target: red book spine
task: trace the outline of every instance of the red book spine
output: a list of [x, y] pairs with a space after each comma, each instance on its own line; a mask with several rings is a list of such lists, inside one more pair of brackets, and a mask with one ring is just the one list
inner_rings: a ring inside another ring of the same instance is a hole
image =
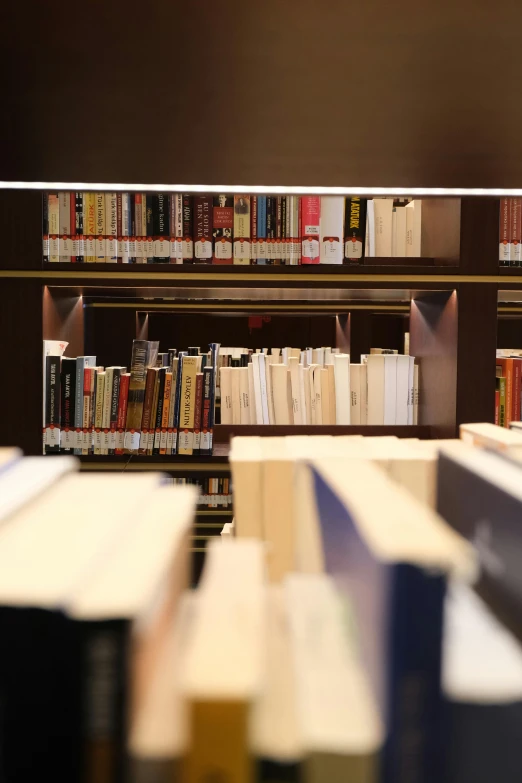
[[118, 191], [117, 196], [117, 226], [116, 230], [117, 236], [117, 263], [123, 263], [123, 250], [122, 227], [122, 193]]
[[514, 391], [514, 377], [513, 358], [497, 358], [496, 362], [497, 366], [502, 366], [502, 376], [506, 378], [506, 384], [505, 427], [508, 429], [512, 418], [514, 407], [513, 393]]
[[121, 375], [120, 384], [118, 406], [117, 428], [116, 437], [116, 444], [115, 453], [116, 455], [124, 453], [124, 442], [126, 422], [127, 415], [128, 397], [130, 378], [130, 373], [125, 373]]
[[513, 383], [512, 406], [512, 410], [511, 421], [521, 421], [521, 393], [522, 371], [522, 358], [513, 358]]
[[196, 389], [195, 400], [194, 425], [193, 454], [199, 454], [201, 434], [202, 410], [203, 377], [203, 373], [196, 373]]
[[79, 237], [76, 232], [76, 205], [75, 192], [70, 192], [70, 237], [71, 251], [70, 262], [76, 263], [77, 259], [77, 253]]
[[511, 221], [510, 217], [511, 209], [511, 199], [507, 198], [502, 198], [500, 204], [500, 215], [499, 238], [499, 260], [502, 265], [510, 265], [510, 255]]
[[252, 264], [257, 264], [257, 259], [259, 256], [258, 250], [257, 233], [257, 222], [258, 218], [257, 207], [257, 196], [252, 196], [251, 201], [251, 256]]
[[320, 250], [319, 246], [320, 230], [320, 197], [301, 197], [301, 242], [302, 246], [301, 261], [302, 264], [318, 264], [320, 261]]

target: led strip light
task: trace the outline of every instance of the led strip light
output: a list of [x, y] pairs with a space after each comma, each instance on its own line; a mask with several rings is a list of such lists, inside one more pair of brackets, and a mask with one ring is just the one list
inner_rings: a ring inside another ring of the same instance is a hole
[[500, 197], [511, 197], [522, 196], [522, 188], [477, 188], [367, 187], [342, 187], [259, 185], [208, 185], [124, 183], [66, 182], [40, 182], [0, 181], [0, 189], [9, 190], [93, 191], [125, 192], [130, 191], [192, 193], [227, 193], [301, 195], [377, 196], [430, 197], [444, 196], [449, 197], [481, 196]]

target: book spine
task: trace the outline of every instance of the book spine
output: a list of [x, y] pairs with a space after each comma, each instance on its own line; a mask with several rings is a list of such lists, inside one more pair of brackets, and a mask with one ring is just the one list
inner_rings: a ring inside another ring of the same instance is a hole
[[275, 243], [273, 259], [273, 265], [281, 265], [282, 261], [281, 254], [281, 236], [282, 238], [281, 229], [282, 203], [282, 198], [277, 196], [274, 200], [275, 206]]
[[143, 403], [145, 391], [146, 372], [149, 359], [149, 342], [141, 340], [134, 340], [131, 361], [129, 390], [125, 440], [125, 453], [137, 453], [139, 447], [140, 431], [143, 409]]
[[108, 455], [109, 451], [110, 441], [111, 406], [113, 379], [113, 372], [114, 368], [108, 367], [105, 371], [104, 395], [102, 409], [102, 431], [101, 436], [102, 440], [101, 455]]
[[366, 214], [366, 200], [358, 198], [347, 198], [345, 202], [344, 245], [344, 263], [361, 263], [364, 256], [365, 240]]
[[183, 230], [182, 257], [183, 263], [192, 263], [194, 256], [194, 247], [192, 231], [193, 231], [193, 196], [184, 193], [182, 197], [183, 211], [182, 217], [183, 221]]
[[96, 247], [96, 260], [98, 263], [105, 262], [106, 257], [105, 224], [105, 193], [95, 193], [95, 210], [96, 232], [95, 249]]
[[212, 218], [213, 222], [212, 232], [213, 238], [213, 252], [212, 263], [220, 265], [231, 264], [233, 256], [233, 237], [234, 215], [234, 197], [223, 194], [214, 197], [213, 202], [213, 214]]
[[82, 454], [86, 455], [90, 454], [92, 441], [91, 414], [91, 410], [94, 384], [95, 368], [86, 366], [84, 369], [83, 390], [83, 405], [82, 428]]
[[113, 372], [111, 396], [110, 419], [109, 446], [108, 451], [109, 455], [114, 455], [116, 450], [116, 439], [118, 424], [118, 417], [119, 397], [121, 377], [121, 368], [114, 368]]
[[196, 377], [195, 404], [194, 421], [193, 455], [200, 455], [201, 441], [202, 404], [203, 384], [203, 373], [197, 372]]
[[76, 374], [76, 360], [64, 358], [61, 364], [61, 376], [60, 383], [61, 393], [60, 416], [60, 451], [67, 453], [73, 453], [75, 444], [74, 425], [75, 390]]
[[59, 195], [59, 259], [61, 263], [71, 262], [72, 249], [71, 228], [71, 192], [60, 192]]
[[118, 263], [127, 264], [130, 260], [130, 193], [120, 193], [121, 198], [118, 202], [118, 247]]
[[194, 226], [193, 231], [195, 263], [209, 263], [213, 255], [212, 234], [213, 212], [213, 198], [206, 196], [194, 196]]
[[266, 206], [267, 200], [267, 196], [257, 196], [257, 241], [258, 245], [256, 263], [262, 265], [266, 265], [267, 261], [266, 254], [266, 218], [267, 210]]
[[96, 203], [95, 194], [91, 192], [87, 192], [83, 194], [84, 212], [85, 251], [85, 263], [96, 263]]
[[123, 263], [123, 198], [125, 194], [118, 192], [116, 195], [116, 229], [117, 263], [119, 264]]
[[158, 377], [158, 387], [157, 402], [154, 425], [154, 438], [152, 446], [152, 455], [159, 455], [161, 442], [161, 433], [163, 417], [164, 393], [165, 389], [166, 367], [159, 368]]
[[149, 432], [151, 428], [151, 417], [153, 401], [156, 374], [154, 368], [148, 367], [146, 375], [146, 383], [143, 410], [140, 431], [139, 453], [144, 455], [147, 453]]
[[234, 248], [233, 263], [241, 265], [249, 265], [251, 252], [250, 241], [250, 196], [238, 196], [234, 195]]
[[85, 247], [84, 224], [84, 215], [83, 192], [75, 192], [75, 226], [76, 258], [77, 263], [83, 263], [85, 259]]
[[327, 264], [342, 264], [344, 253], [343, 247], [344, 221], [344, 211], [345, 201], [343, 197], [339, 196], [323, 196], [321, 199], [321, 209], [320, 224], [321, 230], [320, 263]]
[[194, 431], [194, 423], [196, 380], [198, 357], [194, 356], [184, 356], [182, 366], [181, 392], [180, 409], [180, 420], [178, 440], [178, 454], [189, 455], [193, 455]]
[[182, 371], [183, 360], [185, 356], [185, 352], [181, 352], [178, 356], [178, 364], [176, 382], [174, 404], [175, 402], [173, 421], [173, 439], [172, 454], [177, 454], [179, 445], [180, 414], [181, 406]]
[[153, 213], [154, 227], [154, 259], [155, 263], [169, 263], [170, 259], [170, 199], [168, 194], [162, 193], [158, 193], [154, 199], [154, 208]]
[[118, 259], [118, 255], [117, 238], [118, 234], [117, 227], [117, 193], [105, 193], [105, 263], [116, 263]]
[[508, 266], [510, 265], [510, 253], [511, 221], [510, 217], [511, 207], [511, 198], [502, 198], [500, 202], [500, 219], [499, 242], [499, 260], [501, 265]]
[[281, 227], [280, 234], [281, 238], [280, 243], [280, 253], [281, 263], [285, 265], [289, 264], [288, 237], [289, 237], [288, 214], [288, 198], [284, 196], [280, 198], [281, 206]]
[[320, 260], [320, 245], [319, 247], [320, 233], [321, 203], [320, 197], [301, 197], [301, 228], [302, 232], [301, 239], [301, 264], [318, 264]]
[[136, 194], [129, 194], [129, 263], [133, 264], [137, 263], [136, 252]]
[[500, 425], [499, 406], [500, 408], [500, 393], [499, 389], [496, 389], [495, 393], [495, 397], [494, 420], [494, 424], [498, 426]]
[[58, 453], [60, 450], [60, 362], [61, 360], [59, 356], [46, 356], [46, 391], [44, 451], [46, 453]]
[[78, 239], [76, 223], [76, 196], [75, 192], [70, 192], [69, 197], [70, 223], [70, 246], [71, 250], [70, 263], [77, 263], [78, 249]]
[[522, 236], [522, 198], [514, 198], [510, 200], [512, 204], [511, 213], [511, 231], [510, 264], [513, 266], [521, 266], [522, 264], [521, 244]]
[[267, 196], [266, 199], [266, 249], [267, 265], [273, 265], [275, 256], [276, 216], [276, 206], [275, 197]]
[[143, 193], [134, 193], [135, 217], [135, 253], [136, 263], [140, 264], [145, 262], [144, 245], [144, 232], [142, 235], [144, 206], [143, 201]]
[[118, 402], [117, 425], [116, 435], [115, 454], [118, 455], [123, 455], [124, 451], [125, 430], [125, 426], [127, 414], [128, 397], [130, 374], [128, 373], [122, 373], [120, 379], [120, 385]]
[[513, 406], [514, 376], [513, 369], [513, 359], [507, 358], [497, 360], [497, 362], [502, 368], [502, 374], [506, 381], [506, 393], [505, 416], [505, 425], [508, 429], [512, 420]]
[[211, 358], [211, 364], [213, 372], [213, 378], [211, 390], [210, 421], [210, 452], [212, 455], [213, 443], [213, 433], [215, 421], [215, 404], [216, 394], [217, 374], [217, 370], [220, 347], [220, 343], [212, 343], [209, 345]]
[[212, 366], [206, 366], [203, 371], [201, 418], [200, 453], [200, 455], [209, 456], [212, 454], [211, 442], [210, 423], [211, 419], [210, 414], [212, 396], [213, 374], [213, 370]]
[[181, 194], [171, 194], [170, 199], [170, 252], [169, 263], [183, 264], [183, 198]]
[[142, 213], [143, 225], [142, 229], [143, 233], [143, 245], [144, 263], [154, 263], [154, 228], [155, 218], [154, 211], [157, 210], [157, 195], [143, 193], [142, 198], [143, 211]]
[[501, 377], [497, 380], [499, 380], [499, 425], [502, 427], [506, 427], [506, 377]]
[[100, 455], [102, 452], [102, 435], [103, 413], [103, 405], [106, 373], [99, 370], [96, 374], [95, 385], [96, 383], [96, 392], [94, 416], [93, 450], [95, 455]]
[[251, 260], [252, 264], [257, 264], [258, 254], [258, 238], [257, 234], [258, 216], [258, 196], [251, 196], [251, 225], [250, 229], [251, 243]]
[[521, 421], [521, 380], [522, 358], [513, 358], [513, 381], [512, 404], [512, 408], [511, 421]]
[[48, 219], [49, 241], [49, 262], [59, 262], [60, 258], [59, 253], [59, 231], [60, 227], [59, 212], [59, 193], [48, 193]]
[[48, 195], [44, 193], [42, 200], [42, 257], [43, 263], [49, 263], [49, 220]]
[[170, 410], [172, 394], [172, 373], [167, 369], [165, 376], [165, 383], [163, 401], [163, 409], [161, 425], [160, 446], [159, 453], [163, 455], [167, 454], [168, 429], [169, 425]]

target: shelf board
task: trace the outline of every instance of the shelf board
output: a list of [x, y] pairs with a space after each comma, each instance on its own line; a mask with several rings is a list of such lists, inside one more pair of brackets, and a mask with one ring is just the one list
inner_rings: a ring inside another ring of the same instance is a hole
[[427, 425], [293, 425], [216, 425], [214, 432], [214, 446], [228, 443], [231, 437], [244, 435], [253, 436], [324, 435], [355, 435], [376, 436], [395, 435], [401, 438], [411, 438], [428, 439], [432, 437], [432, 427]]
[[[233, 516], [233, 510], [228, 510], [222, 509], [216, 510], [206, 509], [202, 510], [196, 509], [196, 517], [207, 516], [215, 517], [218, 516], [229, 517]], [[205, 525], [209, 525], [206, 522]]]

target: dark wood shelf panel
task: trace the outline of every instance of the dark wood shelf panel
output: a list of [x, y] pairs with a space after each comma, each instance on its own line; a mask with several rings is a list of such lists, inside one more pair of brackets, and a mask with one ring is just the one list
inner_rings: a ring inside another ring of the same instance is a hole
[[500, 276], [522, 276], [522, 266], [499, 266], [498, 270]]
[[44, 263], [41, 268], [45, 271], [73, 271], [88, 274], [103, 272], [114, 272], [122, 274], [139, 276], [144, 272], [168, 273], [175, 277], [187, 272], [204, 276], [216, 274], [227, 276], [239, 272], [252, 275], [260, 274], [273, 275], [296, 275], [305, 274], [320, 275], [325, 272], [341, 275], [346, 274], [408, 274], [418, 268], [425, 274], [442, 270], [443, 273], [449, 270], [458, 270], [458, 266], [441, 263], [435, 258], [400, 258], [384, 257], [360, 264], [341, 264], [272, 265], [204, 264], [168, 264], [164, 263], [136, 264], [92, 263], [87, 264], [65, 263]]
[[389, 425], [217, 425], [214, 432], [214, 440], [215, 446], [227, 443], [231, 437], [244, 435], [253, 436], [321, 435], [353, 435], [376, 436], [395, 435], [401, 438], [413, 438], [428, 439], [432, 437], [432, 427], [424, 425], [409, 425], [405, 426]]

